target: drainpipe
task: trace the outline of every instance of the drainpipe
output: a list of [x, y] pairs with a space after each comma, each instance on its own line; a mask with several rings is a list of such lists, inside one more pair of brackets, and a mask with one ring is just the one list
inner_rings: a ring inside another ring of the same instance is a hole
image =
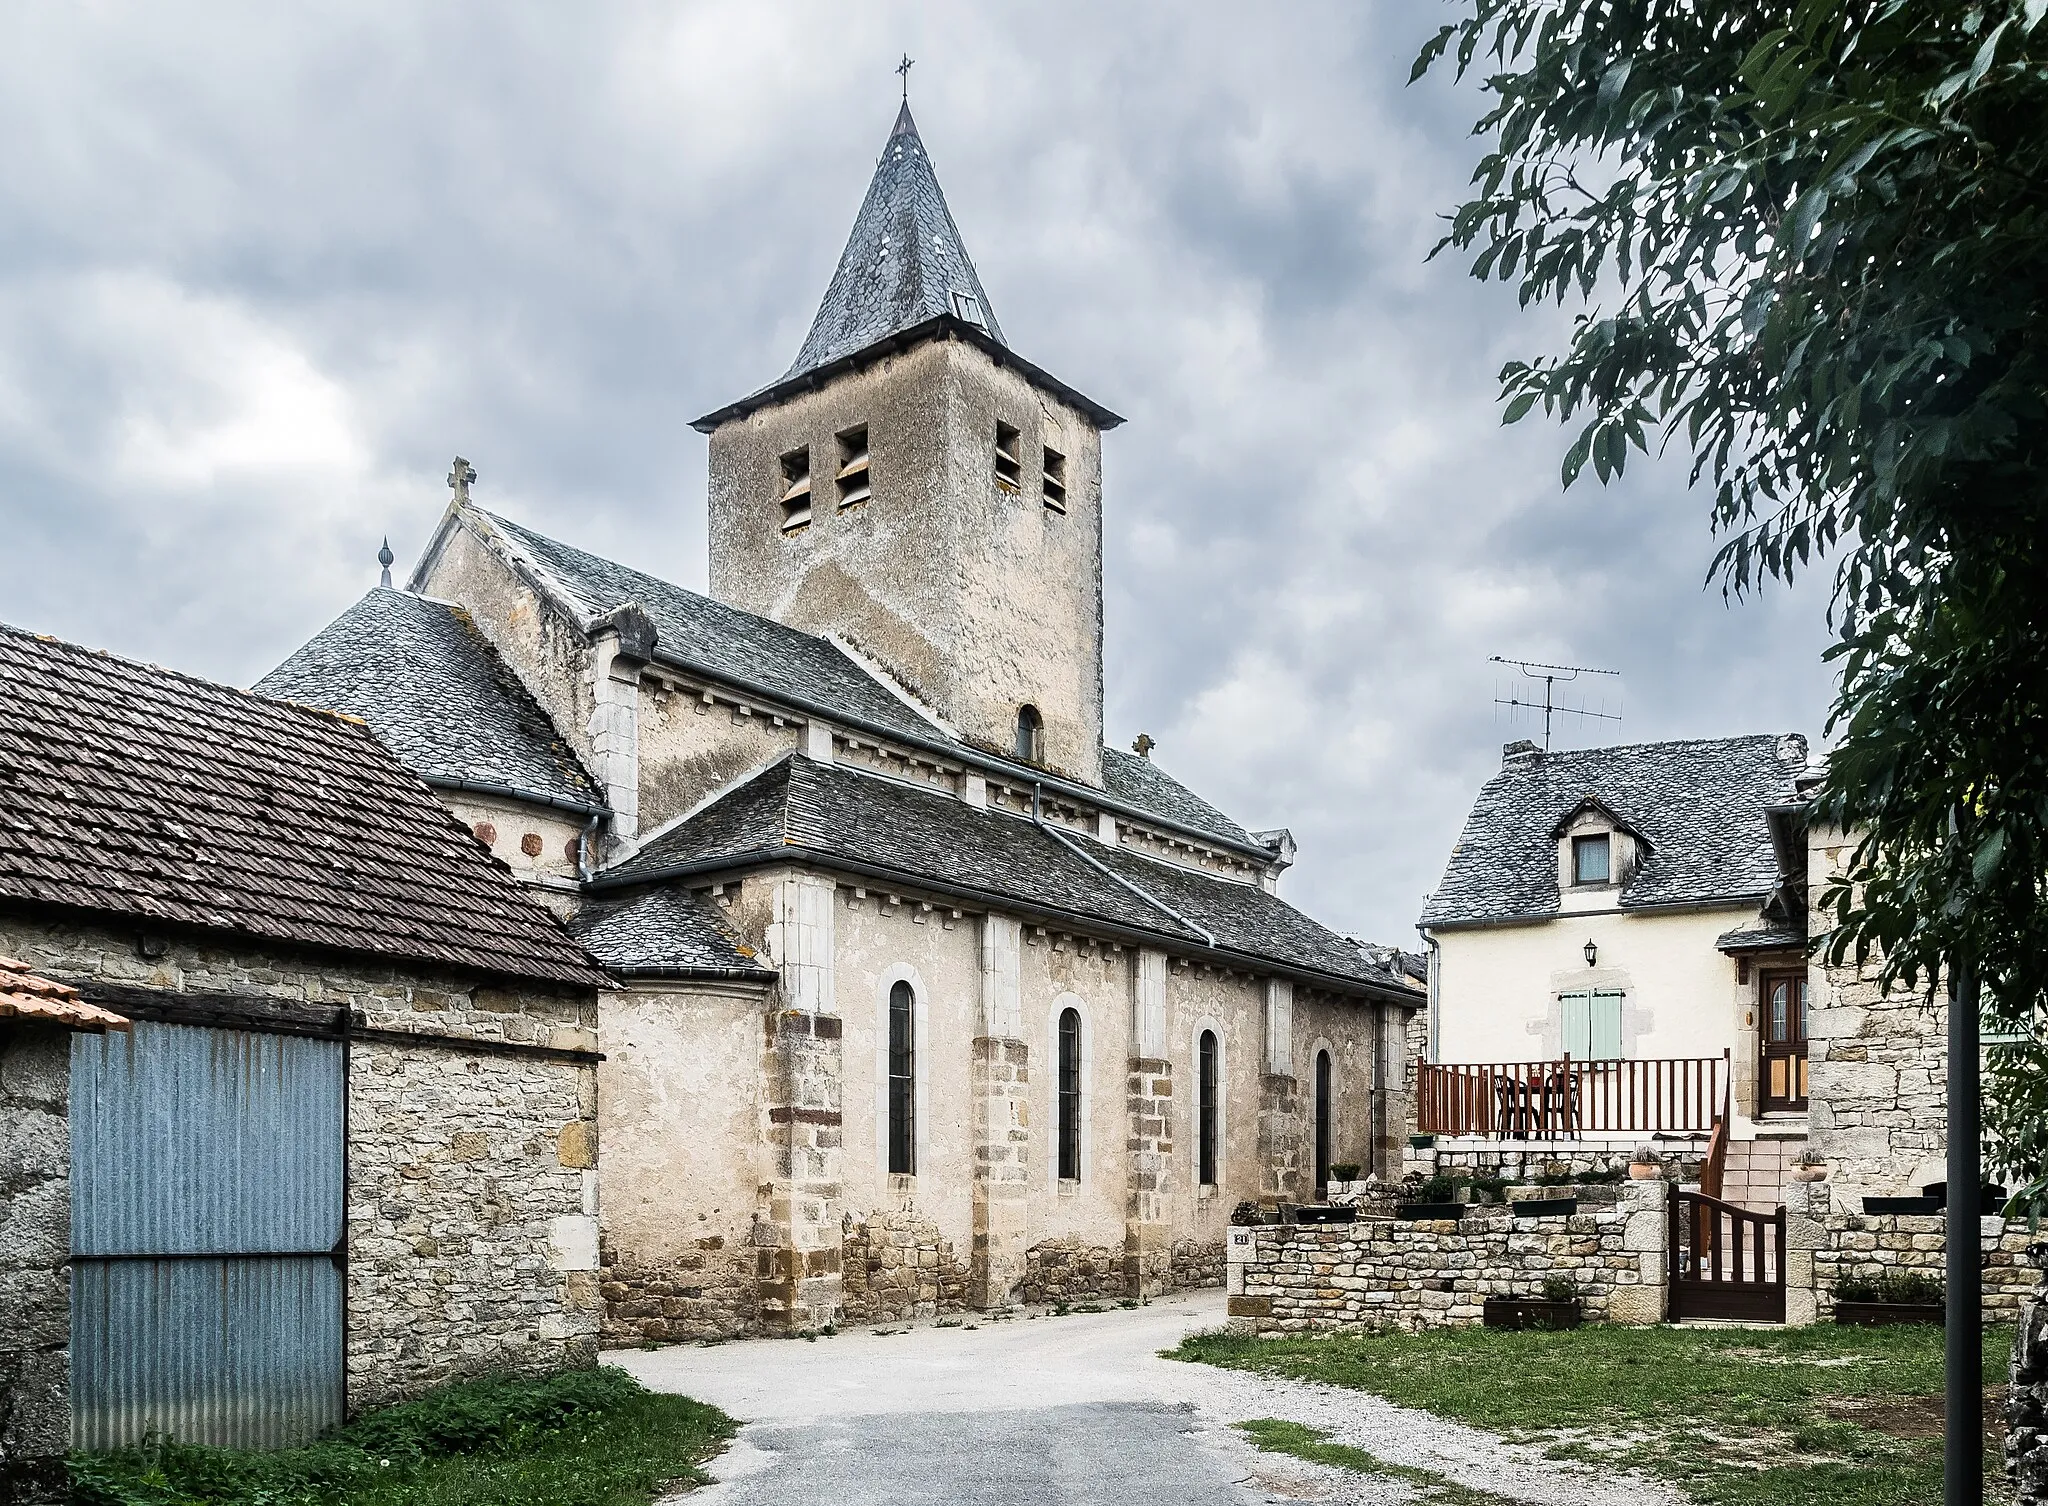
[[579, 838], [576, 863], [579, 882], [588, 883], [594, 875], [589, 859], [591, 842], [595, 835], [602, 816], [602, 811], [593, 810]]
[[1201, 936], [1207, 946], [1214, 948], [1217, 944], [1214, 934], [1100, 862], [1042, 819], [1042, 786], [1034, 781], [1031, 819], [1039, 830], [1121, 887]]

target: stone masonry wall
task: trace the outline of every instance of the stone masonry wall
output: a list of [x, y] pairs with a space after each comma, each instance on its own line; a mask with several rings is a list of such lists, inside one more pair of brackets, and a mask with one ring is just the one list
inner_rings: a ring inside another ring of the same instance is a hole
[[[2023, 1309], [2015, 1336], [2007, 1414], [2006, 1463], [2008, 1477], [2016, 1492], [2015, 1506], [2048, 1506], [2048, 1295], [2038, 1290]], [[2031, 1244], [2027, 1257], [2038, 1272], [2048, 1267], [2048, 1244]]]
[[695, 1248], [660, 1263], [639, 1262], [601, 1240], [601, 1291], [605, 1306], [602, 1339], [609, 1345], [733, 1339], [761, 1332], [756, 1250], [751, 1242], [736, 1243], [719, 1234], [695, 1240]]
[[1232, 1328], [1255, 1333], [1404, 1330], [1477, 1324], [1487, 1297], [1535, 1297], [1547, 1277], [1564, 1276], [1576, 1282], [1589, 1320], [1639, 1324], [1660, 1322], [1665, 1311], [1667, 1183], [1659, 1180], [1579, 1189], [1581, 1213], [1517, 1220], [1506, 1205], [1473, 1210], [1461, 1221], [1405, 1221], [1370, 1217], [1350, 1226], [1263, 1226], [1233, 1230], [1234, 1254], [1228, 1303]]
[[1184, 1239], [1175, 1241], [1171, 1253], [1170, 1279], [1173, 1289], [1213, 1287], [1224, 1285], [1226, 1277], [1226, 1243]]
[[[1834, 1312], [1834, 1286], [1843, 1277], [1872, 1278], [1891, 1273], [1920, 1272], [1940, 1282], [1945, 1279], [1945, 1221], [1942, 1215], [1872, 1215], [1838, 1210], [1828, 1183], [1788, 1183], [1787, 1318], [1792, 1323], [1829, 1320]], [[2026, 1254], [2032, 1239], [2023, 1221], [2007, 1221], [1994, 1215], [1981, 1220], [1984, 1318], [1991, 1322], [2016, 1322], [2025, 1304], [2043, 1292], [2043, 1271]]]
[[942, 1236], [936, 1224], [911, 1209], [870, 1214], [863, 1220], [845, 1214], [841, 1260], [843, 1320], [847, 1324], [893, 1322], [960, 1311], [967, 1306], [969, 1272], [956, 1256], [953, 1243]]
[[0, 1503], [60, 1502], [67, 1495], [63, 1459], [69, 1444], [69, 1220], [68, 1033], [57, 1028], [0, 1021], [0, 1312], [6, 1315], [0, 1323]]
[[[480, 1054], [423, 1039], [418, 1045], [356, 1042], [350, 1051], [347, 1366], [350, 1410], [412, 1394], [449, 1377], [500, 1367], [536, 1370], [594, 1363], [600, 1316], [597, 1278], [595, 1069], [569, 1060]], [[269, 1007], [346, 1006], [361, 1027], [575, 1050], [596, 1047], [596, 996], [562, 994], [359, 957], [315, 956], [189, 933], [154, 933], [10, 911], [0, 915], [0, 949], [48, 976], [142, 988], [165, 1000], [211, 1011], [216, 1000], [259, 1014]]]
[[1070, 1302], [1102, 1298], [1122, 1298], [1129, 1295], [1122, 1250], [1069, 1238], [1039, 1241], [1027, 1250], [1026, 1273], [1018, 1297], [1028, 1303]]

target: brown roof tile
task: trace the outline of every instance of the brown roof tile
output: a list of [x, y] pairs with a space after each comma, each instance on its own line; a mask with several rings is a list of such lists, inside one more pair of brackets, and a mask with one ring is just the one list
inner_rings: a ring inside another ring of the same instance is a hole
[[360, 723], [0, 626], [0, 897], [218, 930], [265, 940], [429, 963], [480, 973], [594, 989], [607, 981], [554, 917], [520, 888]]
[[25, 963], [0, 955], [0, 1019], [14, 1018], [53, 1024], [81, 1032], [101, 1033], [107, 1030], [127, 1031], [131, 1023], [125, 1016], [84, 1001], [77, 988], [33, 975]]

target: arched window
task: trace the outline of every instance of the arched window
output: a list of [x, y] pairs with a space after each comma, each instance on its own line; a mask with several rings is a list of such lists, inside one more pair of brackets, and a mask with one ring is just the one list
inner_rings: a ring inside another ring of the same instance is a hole
[[1081, 1172], [1082, 1076], [1082, 1024], [1079, 1010], [1070, 1007], [1061, 1012], [1058, 1024], [1056, 1097], [1057, 1145], [1057, 1175], [1060, 1180], [1079, 1180]]
[[1217, 1185], [1219, 1082], [1219, 1047], [1216, 1032], [1204, 1029], [1200, 1034], [1198, 1044], [1198, 1181], [1203, 1185]]
[[1314, 1166], [1315, 1192], [1318, 1199], [1326, 1195], [1331, 1157], [1332, 1111], [1332, 1059], [1329, 1051], [1322, 1050], [1317, 1053], [1315, 1069], [1314, 1138]]
[[1033, 705], [1026, 704], [1019, 707], [1016, 720], [1015, 756], [1022, 761], [1038, 763], [1043, 762], [1043, 724], [1041, 715]]
[[898, 980], [891, 988], [888, 1018], [888, 1170], [890, 1174], [915, 1174], [915, 997], [910, 983]]

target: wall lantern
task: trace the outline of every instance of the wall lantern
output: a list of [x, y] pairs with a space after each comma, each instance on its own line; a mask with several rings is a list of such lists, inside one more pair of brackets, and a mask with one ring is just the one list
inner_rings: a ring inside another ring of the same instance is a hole
[[1587, 966], [1592, 967], [1597, 964], [1598, 950], [1594, 941], [1590, 939], [1584, 944], [1583, 953]]

